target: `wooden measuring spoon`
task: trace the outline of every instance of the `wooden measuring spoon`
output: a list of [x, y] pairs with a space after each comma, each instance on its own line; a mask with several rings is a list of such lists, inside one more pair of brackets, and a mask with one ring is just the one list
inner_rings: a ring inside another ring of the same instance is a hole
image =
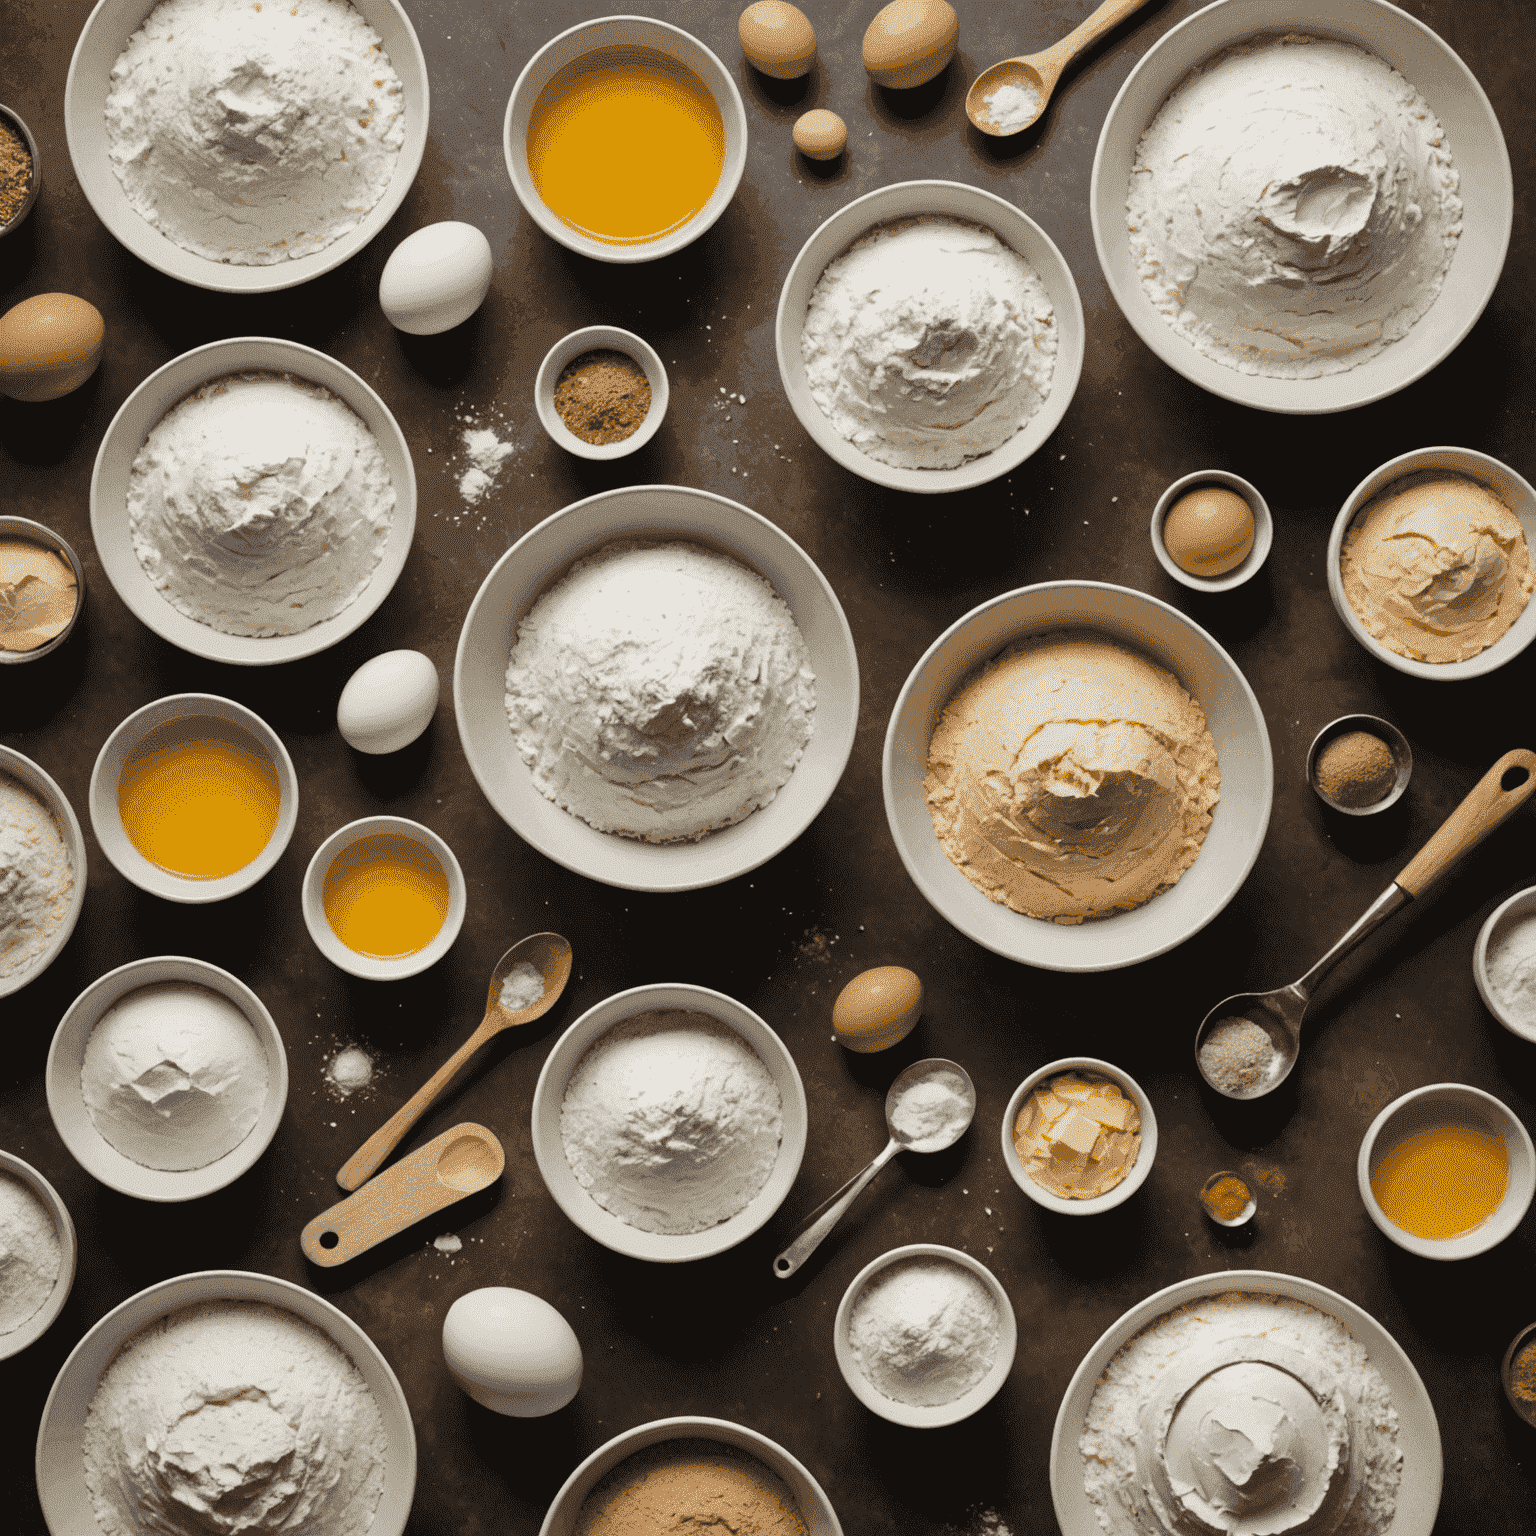
[[[967, 94], [965, 109], [970, 122], [985, 134], [1001, 137], [1021, 132], [1040, 118], [1067, 64], [1086, 47], [1144, 5], [1148, 0], [1105, 0], [1096, 11], [1057, 44], [1039, 53], [1007, 59], [988, 68], [978, 77]], [[1033, 114], [1015, 127], [1003, 128], [993, 123], [985, 98], [1008, 84], [1036, 97]]]
[[301, 1250], [316, 1265], [334, 1268], [429, 1215], [486, 1188], [503, 1174], [505, 1158], [499, 1139], [484, 1126], [465, 1122], [438, 1136], [354, 1194], [313, 1219], [301, 1232]]
[[[536, 1020], [554, 1005], [569, 980], [573, 955], [569, 941], [555, 933], [541, 933], [525, 938], [502, 955], [495, 966], [490, 983], [485, 1015], [477, 1029], [419, 1091], [358, 1149], [338, 1173], [337, 1182], [344, 1190], [355, 1190], [370, 1178], [422, 1115], [431, 1107], [454, 1074], [478, 1049], [503, 1030]], [[518, 963], [529, 963], [542, 975], [544, 990], [538, 1001], [527, 1007], [513, 1010], [501, 1005], [501, 989], [508, 974]]]

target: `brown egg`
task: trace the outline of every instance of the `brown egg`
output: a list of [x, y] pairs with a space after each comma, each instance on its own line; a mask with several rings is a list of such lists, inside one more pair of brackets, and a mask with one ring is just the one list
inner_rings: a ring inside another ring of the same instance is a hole
[[20, 302], [0, 318], [0, 392], [20, 401], [38, 402], [56, 399], [77, 389], [95, 371], [103, 352], [104, 322], [100, 312], [87, 301], [66, 293], [45, 293]]
[[846, 125], [838, 115], [826, 109], [817, 109], [806, 113], [797, 120], [793, 130], [793, 140], [798, 149], [809, 158], [821, 161], [834, 159], [844, 150], [847, 139]]
[[873, 1053], [892, 1047], [906, 1037], [918, 1022], [924, 998], [920, 979], [910, 970], [893, 965], [864, 971], [845, 986], [834, 1003], [832, 1019], [838, 1043], [859, 1053]]
[[881, 85], [902, 90], [923, 84], [938, 75], [955, 55], [958, 33], [958, 16], [946, 0], [894, 0], [877, 13], [863, 37], [862, 57], [867, 72]]
[[810, 21], [797, 7], [782, 0], [758, 0], [742, 13], [737, 27], [743, 52], [755, 68], [774, 78], [789, 79], [799, 78], [809, 71], [816, 52], [816, 36]]
[[1252, 509], [1243, 497], [1224, 487], [1209, 485], [1198, 487], [1178, 499], [1164, 517], [1162, 537], [1169, 556], [1185, 572], [1203, 578], [1215, 578], [1232, 570], [1250, 553], [1256, 533]]

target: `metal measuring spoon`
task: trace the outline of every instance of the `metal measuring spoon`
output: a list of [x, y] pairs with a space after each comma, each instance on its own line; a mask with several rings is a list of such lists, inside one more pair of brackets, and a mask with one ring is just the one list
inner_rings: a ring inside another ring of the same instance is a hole
[[[890, 1141], [873, 1161], [813, 1212], [797, 1235], [773, 1263], [774, 1274], [783, 1280], [796, 1272], [823, 1241], [856, 1198], [898, 1151], [908, 1149], [924, 1153], [942, 1151], [955, 1143], [968, 1128], [975, 1114], [976, 1098], [973, 1082], [960, 1064], [944, 1058], [926, 1058], [910, 1065], [893, 1082], [885, 1100], [885, 1115]], [[901, 1100], [916, 1082], [944, 1068], [961, 1078], [969, 1107], [964, 1123], [946, 1133], [916, 1141], [896, 1127], [893, 1118]]]
[[[1300, 1053], [1302, 1020], [1313, 991], [1330, 970], [1388, 918], [1429, 887], [1506, 820], [1536, 791], [1536, 752], [1517, 748], [1499, 759], [1369, 909], [1306, 974], [1288, 986], [1263, 993], [1238, 994], [1221, 1001], [1205, 1017], [1197, 1031], [1194, 1050], [1197, 1068], [1212, 1089], [1230, 1099], [1250, 1100], [1267, 1095], [1287, 1079]], [[1251, 1022], [1265, 1031], [1274, 1050], [1269, 1069], [1252, 1082], [1235, 1090], [1218, 1083], [1207, 1071], [1200, 1052], [1215, 1026], [1229, 1019]]]

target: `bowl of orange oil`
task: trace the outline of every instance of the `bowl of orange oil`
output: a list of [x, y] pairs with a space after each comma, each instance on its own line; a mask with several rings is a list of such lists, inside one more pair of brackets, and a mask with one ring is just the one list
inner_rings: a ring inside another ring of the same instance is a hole
[[427, 969], [448, 951], [460, 931], [466, 910], [466, 887], [458, 861], [447, 843], [429, 828], [406, 818], [383, 815], [360, 819], [337, 830], [319, 846], [306, 871], [302, 895], [303, 915], [312, 939], [326, 957], [347, 973], [369, 980], [399, 980]]
[[552, 239], [582, 254], [611, 263], [643, 263], [673, 253], [695, 240], [715, 223], [737, 190], [745, 167], [748, 119], [736, 84], [717, 56], [692, 35], [668, 23], [641, 16], [612, 16], [582, 23], [556, 36], [533, 56], [514, 84], [504, 119], [504, 155], [512, 185], [525, 210]]
[[172, 901], [196, 905], [221, 900], [248, 889], [275, 865], [290, 841], [297, 820], [298, 786], [292, 762], [278, 735], [252, 710], [221, 696], [189, 693], [164, 697], [132, 713], [111, 733], [98, 754], [89, 789], [89, 817], [104, 854], [122, 875], [143, 890]]
[[1368, 1128], [1357, 1157], [1357, 1177], [1361, 1198], [1371, 1219], [1390, 1240], [1415, 1255], [1438, 1260], [1462, 1259], [1486, 1252], [1514, 1232], [1536, 1196], [1536, 1149], [1523, 1123], [1497, 1097], [1467, 1085], [1441, 1082], [1410, 1091], [1385, 1107]]

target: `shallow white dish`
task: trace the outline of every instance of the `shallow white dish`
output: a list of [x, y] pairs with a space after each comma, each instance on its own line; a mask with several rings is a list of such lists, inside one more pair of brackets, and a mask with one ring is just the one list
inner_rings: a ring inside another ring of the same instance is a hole
[[[716, 222], [735, 194], [745, 168], [748, 131], [746, 112], [734, 79], [714, 53], [690, 33], [659, 19], [636, 15], [617, 15], [585, 21], [557, 35], [534, 54], [515, 81], [503, 122], [503, 153], [509, 177], [522, 207], [549, 236], [575, 252], [609, 263], [628, 264], [648, 262], [673, 253], [693, 242]], [[526, 136], [532, 113], [543, 89], [564, 69], [595, 49], [652, 49], [681, 62], [707, 86], [720, 113], [725, 133], [724, 157], [720, 177], [709, 199], [693, 217], [661, 238], [627, 245], [592, 238], [556, 217], [546, 205], [533, 180], [527, 159]]]
[[132, 254], [169, 277], [203, 288], [234, 294], [267, 293], [296, 286], [328, 272], [359, 252], [386, 226], [406, 196], [417, 173], [426, 144], [429, 110], [429, 86], [425, 57], [407, 13], [398, 0], [354, 0], [357, 9], [378, 34], [403, 87], [406, 118], [405, 135], [392, 178], [378, 203], [357, 226], [325, 248], [308, 256], [263, 266], [235, 265], [212, 260], [184, 249], [147, 222], [131, 205], [111, 166], [104, 110], [114, 64], [156, 0], [100, 0], [83, 26], [69, 65], [64, 94], [65, 132], [75, 175], [88, 202], [112, 235]]
[[10, 1153], [0, 1150], [0, 1173], [9, 1174], [27, 1185], [48, 1210], [53, 1221], [60, 1249], [60, 1267], [53, 1287], [40, 1309], [28, 1320], [8, 1333], [0, 1334], [0, 1361], [16, 1355], [38, 1339], [48, 1330], [61, 1312], [71, 1290], [77, 1263], [78, 1247], [76, 1230], [67, 1207], [50, 1182], [34, 1167]]
[[[102, 1184], [132, 1197], [161, 1204], [198, 1199], [234, 1182], [257, 1162], [272, 1140], [283, 1113], [288, 1090], [288, 1068], [283, 1040], [269, 1011], [250, 987], [225, 970], [197, 958], [169, 955], [137, 959], [99, 977], [79, 994], [61, 1019], [50, 1046], [44, 1071], [49, 1113], [62, 1142], [79, 1164]], [[255, 1125], [235, 1147], [205, 1167], [180, 1171], [152, 1169], [137, 1163], [110, 1145], [96, 1128], [84, 1100], [81, 1079], [86, 1044], [98, 1020], [118, 999], [139, 988], [171, 980], [201, 985], [228, 999], [245, 1015], [265, 1053], [268, 1075], [266, 1099]]]
[[[1432, 369], [1460, 343], [1485, 308], [1502, 270], [1513, 222], [1513, 185], [1509, 158], [1491, 102], [1461, 59], [1430, 28], [1385, 0], [1218, 0], [1170, 29], [1140, 60], [1113, 101], [1101, 130], [1091, 176], [1090, 207], [1097, 254], [1113, 297], [1135, 331], [1160, 359], [1195, 384], [1226, 400], [1279, 413], [1314, 414], [1351, 409], [1395, 393]], [[1383, 58], [1422, 93], [1447, 133], [1465, 210], [1461, 238], [1441, 293], [1408, 334], [1351, 370], [1314, 379], [1276, 379], [1243, 374], [1197, 351], [1156, 311], [1139, 281], [1126, 221], [1126, 201], [1138, 142], [1168, 93], [1202, 60], [1243, 39], [1270, 32], [1302, 32], [1339, 38]]]
[[[1004, 199], [969, 184], [931, 179], [898, 183], [858, 197], [824, 222], [804, 244], [786, 275], [776, 314], [775, 339], [780, 378], [797, 419], [821, 449], [842, 466], [872, 483], [894, 489], [927, 493], [945, 493], [985, 484], [1017, 467], [1045, 443], [1064, 417], [1080, 379], [1086, 333], [1081, 303], [1069, 266], [1052, 240], [1037, 223]], [[869, 456], [839, 434], [812, 397], [806, 379], [801, 340], [812, 291], [828, 264], [874, 226], [915, 215], [946, 215], [988, 227], [1034, 269], [1046, 289], [1055, 312], [1058, 344], [1050, 391], [1036, 415], [999, 447], [953, 469], [907, 469], [885, 464]]]
[[[380, 607], [401, 573], [413, 540], [417, 506], [416, 480], [408, 443], [392, 413], [375, 391], [349, 368], [313, 348], [278, 338], [241, 337], [210, 343], [182, 354], [151, 374], [129, 395], [108, 426], [96, 455], [90, 490], [92, 536], [106, 576], [124, 603], [147, 627], [167, 641], [203, 659], [252, 666], [277, 664], [318, 653], [354, 632]], [[386, 544], [367, 588], [341, 612], [294, 635], [262, 638], [227, 634], [189, 618], [162, 596], [144, 572], [132, 545], [126, 500], [132, 465], [147, 435], [172, 406], [205, 383], [226, 374], [250, 370], [284, 371], [325, 387], [347, 404], [369, 427], [387, 464], [396, 499]]]
[[802, 1463], [774, 1441], [742, 1425], [710, 1417], [682, 1416], [645, 1423], [615, 1436], [581, 1462], [556, 1494], [541, 1526], [539, 1536], [573, 1536], [582, 1503], [601, 1479], [627, 1458], [644, 1448], [674, 1439], [704, 1439], [720, 1441], [759, 1459], [781, 1478], [795, 1496], [810, 1536], [843, 1536], [842, 1527], [826, 1493]]
[[[453, 690], [459, 733], [471, 770], [493, 808], [522, 839], [565, 868], [611, 886], [656, 892], [683, 891], [721, 883], [758, 867], [793, 842], [819, 814], [835, 790], [852, 750], [858, 716], [859, 676], [852, 635], [835, 592], [802, 548], [770, 521], [737, 502], [703, 491], [674, 486], [633, 486], [600, 493], [556, 512], [516, 542], [488, 573], [468, 611], [456, 650]], [[542, 795], [513, 742], [505, 705], [507, 665], [518, 625], [539, 596], [577, 559], [617, 539], [688, 540], [725, 553], [765, 577], [789, 607], [810, 651], [817, 696], [813, 735], [800, 762], [773, 800], [734, 825], [712, 832], [695, 842], [655, 844], [598, 831]]]
[[1503, 925], [1536, 913], [1536, 887], [1529, 887], [1512, 895], [1499, 905], [1484, 922], [1475, 941], [1473, 956], [1474, 981], [1485, 1005], [1503, 1027], [1523, 1039], [1536, 1042], [1536, 1025], [1519, 1021], [1500, 1005], [1490, 985], [1487, 968], [1490, 948], [1495, 936]]
[[1297, 1300], [1335, 1317], [1365, 1349], [1372, 1365], [1381, 1373], [1399, 1417], [1399, 1439], [1404, 1455], [1394, 1517], [1379, 1536], [1432, 1536], [1442, 1488], [1443, 1460], [1437, 1418], [1426, 1388], [1406, 1353], [1372, 1316], [1338, 1293], [1303, 1278], [1268, 1271], [1235, 1269], [1194, 1277], [1164, 1288], [1133, 1307], [1100, 1336], [1079, 1365], [1064, 1394], [1055, 1419], [1050, 1452], [1050, 1485], [1055, 1514], [1063, 1536], [1102, 1536], [1102, 1529], [1084, 1490], [1082, 1456], [1076, 1447], [1098, 1379], [1122, 1346], [1164, 1314], [1192, 1302], [1236, 1289]]
[[65, 947], [78, 921], [84, 900], [87, 883], [86, 846], [78, 819], [67, 797], [56, 781], [31, 759], [13, 749], [0, 745], [0, 774], [11, 776], [49, 809], [69, 853], [73, 879], [70, 901], [64, 919], [48, 947], [29, 968], [0, 978], [0, 999], [16, 992], [43, 973]]
[[1444, 470], [1481, 483], [1496, 494], [1519, 520], [1529, 547], [1536, 551], [1536, 488], [1504, 463], [1476, 450], [1450, 446], [1436, 446], [1410, 451], [1382, 464], [1355, 487], [1335, 519], [1326, 551], [1328, 592], [1337, 613], [1355, 640], [1375, 658], [1408, 675], [1431, 681], [1455, 682], [1486, 674], [1514, 659], [1536, 639], [1536, 597], [1529, 601], [1510, 629], [1491, 646], [1464, 661], [1435, 664], [1399, 655], [1368, 632], [1346, 597], [1341, 568], [1342, 551], [1350, 527], [1361, 510], [1402, 478], [1425, 471]]
[[178, 1276], [147, 1287], [109, 1312], [88, 1331], [60, 1368], [45, 1405], [38, 1434], [35, 1464], [38, 1495], [51, 1536], [99, 1536], [100, 1531], [85, 1482], [81, 1447], [86, 1416], [102, 1373], [126, 1341], [156, 1319], [199, 1302], [227, 1300], [254, 1301], [285, 1309], [321, 1330], [346, 1352], [362, 1375], [382, 1414], [386, 1444], [385, 1485], [368, 1531], [370, 1536], [401, 1536], [409, 1514], [416, 1480], [416, 1437], [405, 1395], [384, 1355], [362, 1329], [335, 1306], [299, 1285], [266, 1275], [234, 1270], [210, 1270]]
[[[1173, 948], [1208, 924], [1236, 894], [1256, 861], [1267, 829], [1273, 794], [1273, 763], [1267, 731], [1257, 697], [1230, 656], [1204, 630], [1172, 607], [1144, 593], [1101, 582], [1050, 582], [1007, 592], [973, 609], [937, 638], [914, 668], [895, 703], [885, 737], [882, 774], [887, 819], [902, 862], [921, 893], [947, 921], [989, 950], [1026, 964], [1059, 971], [1099, 971], [1135, 964]], [[1069, 926], [1024, 916], [988, 899], [952, 864], [935, 835], [923, 788], [930, 739], [946, 704], [965, 679], [1014, 640], [1068, 627], [1093, 630], [1142, 652], [1172, 672], [1203, 708], [1216, 747], [1222, 783], [1212, 826], [1197, 860], [1173, 888], [1130, 911]]]
[[[1273, 519], [1266, 500], [1251, 482], [1228, 471], [1206, 470], [1185, 475], [1171, 484], [1156, 503], [1151, 522], [1151, 534], [1154, 554], [1165, 571], [1182, 585], [1199, 592], [1223, 592], [1243, 584], [1259, 571], [1267, 557], [1273, 543]], [[1203, 486], [1217, 486], [1234, 492], [1248, 504], [1254, 519], [1254, 538], [1249, 553], [1231, 570], [1219, 577], [1207, 578], [1186, 571], [1173, 560], [1164, 540], [1164, 523], [1173, 505], [1187, 493]]]
[[[722, 993], [695, 985], [677, 983], [640, 986], [620, 992], [595, 1005], [568, 1027], [546, 1059], [537, 1082], [532, 1103], [532, 1140], [540, 1173], [552, 1197], [576, 1226], [612, 1251], [652, 1262], [677, 1263], [708, 1257], [735, 1246], [763, 1226], [778, 1209], [796, 1179], [804, 1153], [807, 1131], [807, 1110], [803, 1086], [792, 1055], [776, 1033], [750, 1008]], [[567, 1160], [561, 1136], [561, 1110], [569, 1078], [588, 1048], [622, 1020], [653, 1009], [681, 1009], [704, 1013], [736, 1031], [754, 1049], [780, 1090], [783, 1132], [777, 1162], [762, 1188], [744, 1209], [726, 1221], [697, 1233], [677, 1235], [648, 1232], [630, 1225], [598, 1204], [577, 1180]]]
[[[535, 406], [540, 422], [555, 444], [578, 456], [593, 460], [610, 460], [630, 455], [654, 437], [665, 415], [669, 400], [669, 383], [665, 368], [654, 348], [637, 334], [614, 326], [591, 326], [570, 333], [552, 347], [539, 366], [534, 385]], [[629, 356], [644, 372], [651, 391], [651, 406], [642, 424], [628, 437], [611, 444], [589, 443], [568, 429], [554, 405], [555, 387], [564, 368], [581, 354], [595, 349], [616, 350]]]

